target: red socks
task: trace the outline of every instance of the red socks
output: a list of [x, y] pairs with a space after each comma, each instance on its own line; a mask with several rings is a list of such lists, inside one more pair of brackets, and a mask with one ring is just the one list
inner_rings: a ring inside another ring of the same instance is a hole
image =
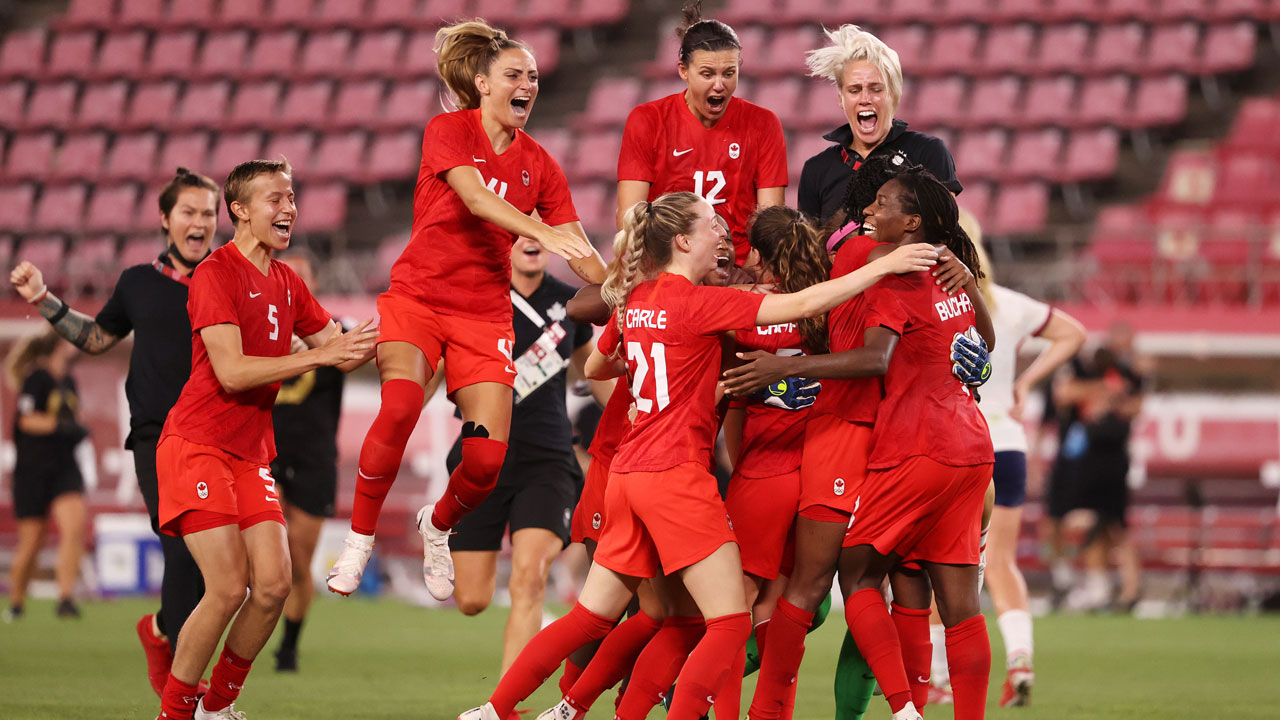
[[637, 658], [662, 627], [662, 622], [640, 611], [612, 630], [601, 644], [593, 659], [570, 688], [565, 689], [562, 684], [563, 698], [574, 707], [586, 713], [603, 692], [619, 683], [625, 675], [635, 664]]
[[770, 620], [767, 634], [769, 651], [765, 652], [762, 645], [763, 636], [757, 630], [757, 645], [761, 647], [762, 656], [759, 680], [748, 714], [752, 720], [773, 720], [781, 717], [787, 697], [796, 681], [796, 677], [805, 651], [805, 636], [813, 621], [813, 614], [793, 605], [784, 598], [779, 600]]
[[614, 620], [597, 615], [576, 603], [569, 613], [542, 630], [528, 644], [503, 676], [490, 699], [499, 717], [504, 718], [509, 716], [517, 704], [533, 693], [572, 652], [591, 641], [603, 638], [614, 626]]
[[730, 668], [717, 694], [715, 694], [714, 713], [715, 718], [731, 718], [736, 719], [740, 717], [743, 674], [745, 669], [746, 657], [744, 640], [744, 647], [737, 655], [736, 659]]
[[582, 674], [584, 669], [576, 665], [571, 657], [565, 659], [562, 675], [559, 684], [559, 688], [563, 697], [569, 694], [570, 690]]
[[902, 657], [909, 684], [912, 700], [917, 710], [922, 712], [927, 704], [932, 655], [932, 646], [929, 629], [929, 610], [906, 608], [893, 602], [892, 609], [892, 618], [899, 638], [902, 651]]
[[391, 379], [381, 385], [381, 405], [377, 416], [367, 434], [360, 453], [355, 497], [353, 502], [351, 528], [355, 532], [366, 535], [374, 535], [383, 503], [396, 478], [407, 442], [414, 429], [423, 405], [423, 388], [413, 381], [406, 379]]
[[223, 650], [211, 673], [209, 690], [204, 697], [204, 708], [211, 712], [217, 712], [230, 705], [239, 695], [250, 669], [252, 662], [237, 655], [224, 644]]
[[676, 689], [667, 716], [669, 720], [698, 720], [707, 714], [716, 696], [725, 684], [732, 669], [737, 666], [740, 681], [745, 646], [751, 632], [751, 618], [748, 611], [707, 620], [705, 633], [702, 639], [690, 654], [676, 682]]
[[984, 716], [991, 663], [991, 653], [985, 618], [981, 615], [976, 615], [946, 630], [946, 648], [954, 701], [955, 720], [981, 720]]
[[157, 720], [189, 720], [193, 717], [197, 704], [197, 686], [193, 684], [186, 684], [169, 675], [161, 695], [161, 712]]
[[901, 646], [894, 623], [885, 607], [883, 597], [878, 589], [867, 588], [857, 591], [846, 601], [845, 608], [846, 621], [858, 647], [874, 674], [893, 713], [901, 710], [912, 697], [903, 662]]
[[689, 656], [706, 631], [706, 624], [702, 617], [669, 617], [664, 620], [661, 628], [639, 655], [616, 715], [616, 720], [643, 720], [669, 690]]
[[462, 460], [451, 475], [445, 493], [435, 506], [431, 521], [437, 529], [446, 530], [454, 527], [463, 516], [482, 502], [494, 488], [507, 451], [507, 443], [494, 440], [487, 437], [468, 437], [464, 435], [462, 442]]

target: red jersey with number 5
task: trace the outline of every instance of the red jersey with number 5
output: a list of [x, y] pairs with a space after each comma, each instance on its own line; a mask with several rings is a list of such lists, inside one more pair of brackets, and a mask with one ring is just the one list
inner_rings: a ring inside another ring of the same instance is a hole
[[683, 276], [665, 273], [634, 288], [626, 306], [621, 339], [615, 322], [607, 325], [596, 347], [603, 353], [611, 354], [622, 341], [627, 362], [627, 375], [637, 412], [631, 429], [621, 441], [610, 468], [615, 472], [662, 471], [686, 462], [696, 462], [705, 467], [710, 467], [712, 447], [719, 423], [716, 407], [716, 387], [721, 364], [720, 332], [753, 327], [764, 296], [731, 288], [696, 286]]
[[271, 412], [280, 386], [278, 382], [235, 393], [227, 392], [216, 377], [200, 330], [214, 325], [227, 324], [238, 326], [244, 356], [279, 357], [289, 355], [293, 334], [304, 337], [317, 333], [327, 325], [331, 317], [319, 304], [293, 269], [272, 258], [267, 276], [248, 260], [234, 244], [229, 243], [211, 253], [194, 271], [187, 304], [193, 334], [191, 374], [167, 419], [161, 436], [175, 435], [195, 443], [215, 447], [252, 463], [269, 464], [276, 454]]
[[510, 299], [510, 251], [518, 236], [473, 214], [445, 179], [446, 172], [460, 166], [476, 167], [489, 189], [526, 215], [537, 210], [542, 221], [553, 227], [578, 220], [563, 171], [555, 160], [531, 137], [518, 129], [510, 148], [498, 155], [481, 124], [480, 110], [464, 110], [437, 115], [428, 124], [424, 133], [421, 162], [414, 197], [414, 218], [410, 242], [391, 270], [390, 291], [420, 300], [439, 313], [473, 319], [510, 322], [513, 314]]
[[672, 191], [691, 191], [705, 198], [728, 223], [731, 230], [739, 265], [745, 260], [750, 249], [746, 234], [747, 222], [757, 205], [756, 189], [786, 186], [788, 181], [785, 138], [778, 117], [771, 111], [739, 98], [731, 98], [722, 118], [711, 128], [704, 127], [688, 108], [682, 92], [635, 107], [626, 121], [618, 165], [618, 181], [641, 181], [651, 183], [648, 201]]

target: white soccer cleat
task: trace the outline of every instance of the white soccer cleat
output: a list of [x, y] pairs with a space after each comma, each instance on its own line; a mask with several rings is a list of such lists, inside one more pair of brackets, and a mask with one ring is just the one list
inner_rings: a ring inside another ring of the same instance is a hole
[[586, 715], [572, 706], [566, 701], [562, 699], [558, 704], [549, 709], [544, 711], [538, 715], [536, 720], [578, 720]]
[[465, 711], [459, 715], [457, 720], [503, 720], [498, 715], [491, 703], [487, 702], [484, 705]]
[[247, 716], [243, 712], [236, 710], [233, 703], [219, 711], [213, 712], [205, 710], [202, 697], [195, 710], [193, 720], [247, 720]]
[[327, 584], [329, 590], [347, 597], [359, 587], [365, 569], [369, 561], [374, 544], [373, 536], [368, 536], [349, 531], [344, 543], [344, 547], [335, 563], [328, 573]]
[[430, 519], [435, 505], [426, 505], [417, 513], [417, 526], [424, 543], [423, 577], [430, 594], [437, 600], [444, 601], [452, 595], [454, 588], [454, 568], [448, 544], [449, 531], [436, 529]]
[[892, 720], [923, 720], [922, 716], [911, 701], [908, 701], [902, 709], [892, 715]]

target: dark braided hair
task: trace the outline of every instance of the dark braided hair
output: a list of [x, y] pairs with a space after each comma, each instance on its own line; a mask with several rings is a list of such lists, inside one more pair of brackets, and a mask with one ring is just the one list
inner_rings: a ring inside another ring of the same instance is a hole
[[[798, 210], [782, 205], [761, 208], [750, 219], [747, 232], [750, 245], [759, 252], [763, 263], [775, 276], [778, 290], [787, 293], [794, 293], [826, 280], [830, 277], [831, 262], [825, 250], [822, 236]], [[826, 314], [798, 321], [797, 327], [809, 353], [828, 353]]]
[[861, 226], [864, 209], [874, 202], [876, 194], [880, 187], [903, 171], [904, 167], [901, 163], [895, 164], [890, 161], [895, 155], [882, 153], [870, 157], [861, 164], [847, 183], [844, 196], [839, 208], [826, 228], [828, 236], [851, 222], [857, 221]]
[[928, 242], [944, 245], [972, 272], [975, 278], [985, 277], [981, 269], [981, 261], [974, 243], [959, 223], [959, 211], [954, 195], [929, 172], [919, 165], [912, 165], [895, 177], [904, 189], [900, 201], [905, 212], [919, 215], [922, 220], [922, 229]]
[[679, 61], [687, 65], [694, 51], [704, 50], [713, 52], [732, 49], [741, 50], [741, 44], [737, 34], [729, 25], [717, 20], [702, 20], [701, 0], [695, 0], [682, 7], [683, 24], [677, 31], [677, 35], [681, 40], [679, 51]]

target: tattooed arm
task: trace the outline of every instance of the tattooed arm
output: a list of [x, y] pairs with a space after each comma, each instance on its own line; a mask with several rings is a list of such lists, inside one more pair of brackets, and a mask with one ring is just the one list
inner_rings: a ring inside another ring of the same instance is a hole
[[92, 317], [72, 309], [48, 290], [44, 283], [41, 271], [29, 262], [23, 261], [11, 273], [11, 283], [22, 298], [33, 304], [44, 318], [51, 321], [56, 331], [64, 338], [81, 350], [90, 354], [101, 354], [115, 345], [122, 338], [103, 330]]

